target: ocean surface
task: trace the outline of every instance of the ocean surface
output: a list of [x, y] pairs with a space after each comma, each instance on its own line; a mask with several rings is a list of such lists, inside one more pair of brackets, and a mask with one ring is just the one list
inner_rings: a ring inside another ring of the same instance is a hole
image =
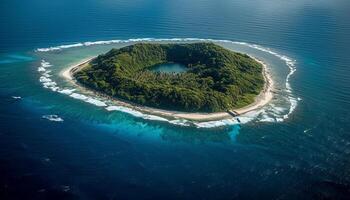
[[[339, 199], [350, 199], [350, 55], [350, 0], [294, 0], [290, 1], [272, 0], [186, 0], [146, 0], [126, 1], [69, 0], [53, 1], [36, 0], [30, 1], [2, 0], [0, 7], [0, 199]], [[275, 98], [266, 106], [235, 119], [201, 123], [194, 123], [183, 120], [168, 120], [156, 116], [146, 115], [114, 104], [108, 100], [77, 88], [62, 77], [61, 72], [66, 68], [110, 49], [140, 42], [167, 43], [195, 42], [200, 41], [213, 42], [230, 49], [251, 55], [266, 63], [275, 84]]]

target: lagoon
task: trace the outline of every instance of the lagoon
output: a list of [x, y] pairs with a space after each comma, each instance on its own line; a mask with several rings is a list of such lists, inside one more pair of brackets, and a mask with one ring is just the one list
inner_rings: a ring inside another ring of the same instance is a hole
[[151, 71], [157, 72], [168, 73], [180, 73], [185, 72], [189, 69], [186, 66], [178, 63], [164, 63], [156, 65], [152, 67], [151, 66]]

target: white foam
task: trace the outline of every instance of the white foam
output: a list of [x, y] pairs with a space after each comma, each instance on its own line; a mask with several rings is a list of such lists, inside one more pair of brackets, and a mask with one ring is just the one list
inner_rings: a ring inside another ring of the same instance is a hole
[[274, 108], [273, 106], [273, 111], [278, 114], [284, 113], [286, 110], [287, 109], [283, 107], [279, 107], [275, 106]]
[[121, 109], [118, 107], [122, 107], [120, 106], [109, 106], [105, 108], [107, 111], [113, 111], [117, 110], [117, 111]]
[[194, 123], [195, 126], [199, 128], [211, 128], [223, 126], [239, 124], [239, 122], [237, 120], [233, 119], [223, 119], [225, 120], [212, 121], [204, 122], [200, 122]]
[[284, 119], [288, 119], [289, 115], [294, 111], [297, 106], [297, 99], [291, 96], [288, 97], [288, 98], [291, 105], [290, 106], [289, 112], [285, 115], [283, 117]]
[[48, 88], [52, 87], [56, 87], [57, 83], [53, 82], [44, 82], [43, 85], [44, 87]]
[[52, 79], [48, 78], [44, 76], [41, 76], [39, 79], [40, 82], [45, 82], [43, 83], [48, 82], [52, 82]]
[[63, 90], [59, 90], [58, 92], [64, 94], [69, 95], [73, 93], [76, 89], [61, 89]]
[[276, 122], [283, 122], [285, 120], [282, 118], [276, 118], [276, 120], [275, 118]]
[[43, 115], [42, 118], [52, 121], [59, 122], [63, 122], [64, 120], [60, 117], [57, 115]]
[[52, 65], [48, 62], [44, 60], [42, 60], [40, 66], [39, 68], [38, 66], [38, 72], [42, 73], [41, 74], [40, 79], [39, 77], [39, 82], [41, 82], [44, 88], [50, 89], [50, 90], [55, 92], [58, 91], [59, 91], [59, 86], [58, 88], [57, 83], [50, 78], [52, 76], [51, 74], [51, 70], [47, 70], [47, 68], [51, 67]]
[[84, 42], [84, 46], [100, 45], [108, 44], [119, 43], [122, 41], [120, 40], [111, 40], [107, 41], [102, 41], [88, 42]]
[[48, 68], [52, 66], [49, 62], [47, 62], [44, 60], [42, 60], [41, 65], [43, 68]]
[[312, 129], [310, 128], [311, 129], [306, 129], [302, 132], [306, 133], [310, 131]]
[[76, 93], [71, 93], [69, 96], [76, 99], [83, 100], [87, 100], [88, 98], [88, 97], [82, 94]]
[[190, 126], [191, 124], [188, 120], [182, 119], [176, 119], [178, 120], [173, 120], [167, 121], [170, 123], [175, 125], [186, 126]]
[[267, 116], [263, 116], [265, 117], [259, 120], [261, 122], [275, 122], [277, 121], [273, 118]]
[[165, 118], [153, 115], [145, 115], [141, 117], [144, 119], [145, 119], [157, 121], [168, 121], [166, 122], [170, 121], [166, 119]]
[[42, 76], [48, 78], [52, 76], [50, 73], [52, 72], [50, 71], [46, 71], [46, 72], [42, 74]]
[[12, 96], [13, 99], [21, 99], [21, 97], [19, 96]]
[[59, 89], [59, 87], [52, 86], [48, 88], [55, 92], [57, 92]]
[[105, 108], [108, 111], [120, 111], [126, 113], [127, 113], [133, 116], [138, 117], [145, 119], [159, 121], [170, 121], [166, 119], [158, 116], [153, 115], [143, 114], [143, 113], [132, 109], [127, 107], [119, 106], [109, 106]]
[[99, 107], [106, 107], [107, 105], [106, 103], [97, 99], [89, 97], [89, 98], [85, 100], [85, 102], [95, 105]]
[[65, 45], [55, 46], [57, 47], [42, 48], [38, 48], [37, 51], [41, 52], [45, 52], [59, 50], [71, 48], [76, 47], [78, 47], [85, 46], [81, 43], [77, 43], [75, 44]]
[[39, 67], [38, 70], [38, 72], [43, 72], [47, 70], [43, 67]]
[[105, 108], [107, 109], [105, 110], [112, 111], [119, 111], [123, 112], [128, 113], [136, 117], [142, 117], [144, 114], [140, 112], [127, 107], [119, 106], [109, 106]]

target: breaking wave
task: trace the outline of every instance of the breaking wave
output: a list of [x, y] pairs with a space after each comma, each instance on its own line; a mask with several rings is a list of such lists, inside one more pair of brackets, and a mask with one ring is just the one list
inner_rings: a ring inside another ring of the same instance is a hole
[[64, 120], [60, 117], [57, 115], [43, 115], [42, 118], [45, 119], [46, 119], [50, 121], [59, 122], [63, 122]]
[[290, 79], [296, 70], [296, 61], [286, 56], [261, 46], [244, 42], [238, 42], [227, 40], [201, 39], [199, 38], [179, 38], [165, 39], [143, 38], [137, 38], [137, 39], [101, 41], [78, 43], [58, 46], [45, 48], [39, 48], [35, 50], [38, 52], [58, 51], [71, 48], [83, 47], [95, 45], [101, 45], [121, 43], [144, 42], [213, 42], [237, 44], [255, 49], [272, 55], [285, 62], [289, 69], [288, 75], [286, 76], [284, 92], [287, 94], [283, 96], [289, 103], [289, 108], [279, 106], [272, 103], [269, 103], [262, 108], [258, 109], [230, 119], [204, 122], [195, 122], [183, 119], [171, 120], [161, 117], [153, 115], [145, 114], [127, 107], [116, 105], [114, 105], [108, 101], [102, 98], [79, 93], [73, 88], [60, 88], [55, 81], [51, 80], [52, 72], [50, 69], [53, 65], [45, 60], [42, 60], [40, 65], [37, 70], [41, 75], [39, 79], [44, 88], [50, 89], [52, 91], [67, 95], [75, 99], [81, 100], [99, 107], [104, 107], [108, 112], [117, 111], [127, 113], [133, 116], [149, 120], [162, 121], [181, 126], [189, 126], [193, 125], [199, 128], [210, 128], [222, 126], [242, 124], [253, 121], [266, 122], [281, 122], [287, 119], [295, 109], [298, 103], [301, 99], [293, 95], [292, 88], [290, 84]]

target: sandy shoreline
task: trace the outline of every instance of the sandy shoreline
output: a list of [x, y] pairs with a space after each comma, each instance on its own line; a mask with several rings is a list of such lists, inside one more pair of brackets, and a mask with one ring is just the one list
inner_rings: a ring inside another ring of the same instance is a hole
[[263, 73], [265, 81], [264, 87], [258, 96], [256, 96], [254, 103], [238, 109], [231, 110], [227, 112], [205, 113], [194, 113], [175, 111], [171, 111], [160, 109], [137, 105], [132, 103], [125, 102], [115, 98], [112, 98], [98, 92], [92, 91], [78, 84], [73, 78], [73, 74], [78, 71], [85, 67], [94, 57], [84, 60], [75, 65], [69, 67], [65, 69], [61, 72], [61, 76], [69, 81], [76, 86], [86, 91], [92, 92], [96, 95], [106, 97], [110, 100], [112, 100], [115, 105], [127, 107], [144, 113], [163, 117], [173, 119], [185, 119], [195, 121], [209, 121], [225, 119], [232, 118], [234, 114], [238, 116], [243, 114], [260, 108], [268, 103], [273, 97], [273, 91], [272, 93], [273, 86], [273, 82], [267, 68], [266, 64], [259, 60], [255, 58], [255, 60], [263, 65]]

